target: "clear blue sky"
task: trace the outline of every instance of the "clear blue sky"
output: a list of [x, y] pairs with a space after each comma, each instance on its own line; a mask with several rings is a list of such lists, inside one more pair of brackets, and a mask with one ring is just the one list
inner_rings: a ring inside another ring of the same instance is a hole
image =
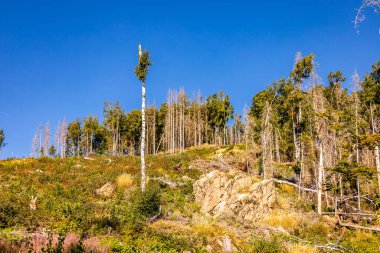
[[301, 51], [303, 55], [314, 53], [320, 65], [318, 72], [325, 79], [329, 71], [342, 70], [347, 77], [351, 76], [356, 67], [361, 76], [370, 70], [371, 64], [380, 59], [380, 15], [373, 14], [368, 10], [368, 16], [358, 35], [353, 27], [355, 12], [362, 0], [266, 1], [144, 1], [34, 1], [0, 0], [0, 126], [5, 132], [7, 145], [0, 157], [19, 156], [28, 156], [31, 151], [32, 139], [39, 123], [50, 121], [53, 133], [57, 122], [65, 117], [69, 121], [91, 114], [101, 117], [103, 102], [119, 100], [125, 111], [140, 107], [141, 87], [133, 72], [137, 59], [137, 46], [140, 41], [143, 47], [150, 50], [153, 63], [147, 81], [147, 102], [159, 104], [165, 100], [168, 88], [185, 88], [190, 94], [199, 88], [204, 96], [222, 89], [230, 96], [237, 111], [241, 111], [245, 103], [250, 104], [253, 96], [275, 80], [287, 76], [292, 67], [296, 51]]

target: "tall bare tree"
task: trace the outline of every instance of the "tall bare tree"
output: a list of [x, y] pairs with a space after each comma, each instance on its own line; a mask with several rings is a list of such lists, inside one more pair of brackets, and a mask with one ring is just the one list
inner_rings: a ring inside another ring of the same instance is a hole
[[62, 122], [58, 121], [57, 127], [55, 131], [55, 135], [56, 151], [58, 155], [60, 152], [60, 145], [61, 145], [60, 141], [61, 137], [60, 139], [61, 127], [61, 123]]
[[144, 51], [143, 53], [142, 49], [141, 44], [139, 44], [138, 49], [138, 64], [135, 69], [135, 71], [136, 75], [141, 82], [142, 84], [142, 123], [141, 146], [141, 155], [141, 188], [143, 193], [145, 190], [146, 184], [145, 173], [145, 131], [146, 133], [145, 124], [145, 115], [146, 93], [145, 88], [146, 74], [147, 76], [149, 66], [151, 65], [149, 52], [148, 51]]
[[67, 138], [67, 128], [66, 119], [64, 118], [61, 124], [61, 126], [60, 130], [61, 130], [60, 134], [61, 152], [61, 156], [63, 159], [66, 155], [66, 151], [67, 143], [66, 144]]
[[49, 122], [47, 122], [45, 126], [44, 143], [44, 155], [47, 156], [49, 155], [49, 151], [50, 137], [50, 129]]
[[36, 133], [33, 138], [32, 151], [32, 153], [33, 157], [37, 158], [38, 156], [38, 137]]
[[[359, 76], [356, 69], [352, 78], [354, 85], [354, 90], [353, 95], [354, 97], [355, 115], [355, 161], [358, 166], [360, 162], [359, 159], [359, 142], [358, 144], [359, 128], [358, 126], [359, 122], [359, 117], [358, 110], [359, 112], [360, 101], [358, 96], [358, 92], [360, 89], [360, 83]], [[360, 178], [358, 175], [357, 180], [357, 196], [358, 206], [359, 212], [361, 209], [361, 197], [360, 182]]]

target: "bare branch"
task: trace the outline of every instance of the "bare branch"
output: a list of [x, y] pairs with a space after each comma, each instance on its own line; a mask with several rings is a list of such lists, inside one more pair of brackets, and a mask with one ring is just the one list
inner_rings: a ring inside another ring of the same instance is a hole
[[354, 22], [354, 26], [358, 34], [359, 34], [359, 29], [360, 23], [362, 23], [365, 19], [364, 11], [368, 8], [371, 8], [375, 11], [373, 12], [379, 13], [380, 11], [380, 0], [364, 0], [362, 4], [358, 10], [357, 11]]

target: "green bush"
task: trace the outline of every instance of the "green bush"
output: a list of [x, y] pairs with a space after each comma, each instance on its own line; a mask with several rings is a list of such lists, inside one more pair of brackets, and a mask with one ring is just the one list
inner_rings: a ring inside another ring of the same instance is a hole
[[133, 209], [138, 212], [142, 217], [143, 218], [149, 218], [155, 215], [159, 212], [160, 204], [160, 198], [159, 189], [155, 187], [153, 188], [147, 188], [145, 192], [143, 194], [139, 191], [135, 194], [132, 202], [133, 204]]
[[14, 218], [15, 217], [17, 213], [13, 206], [10, 203], [0, 204], [0, 228], [6, 228], [15, 225]]
[[119, 193], [117, 197], [115, 202], [111, 203], [110, 207], [111, 209], [111, 214], [109, 222], [102, 221], [106, 223], [112, 224], [114, 228], [118, 227], [122, 227], [126, 226], [126, 228], [136, 232], [142, 231], [146, 227], [146, 223], [148, 219], [159, 213], [160, 209], [160, 196], [159, 189], [155, 187], [148, 187], [144, 193], [139, 190], [132, 192], [130, 199], [126, 199], [123, 193]]

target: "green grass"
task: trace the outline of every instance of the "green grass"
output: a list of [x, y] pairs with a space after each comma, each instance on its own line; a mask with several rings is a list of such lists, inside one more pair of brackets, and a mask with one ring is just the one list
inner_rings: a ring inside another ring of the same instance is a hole
[[[149, 196], [142, 196], [140, 192], [140, 157], [111, 157], [112, 162], [108, 165], [108, 157], [99, 156], [92, 160], [77, 158], [54, 159], [45, 157], [38, 159], [10, 159], [0, 161], [0, 224], [1, 238], [5, 239], [15, 230], [19, 230], [32, 232], [44, 229], [56, 231], [54, 233], [73, 231], [79, 234], [85, 232], [94, 236], [105, 236], [110, 227], [121, 246], [132, 230], [135, 232], [134, 239], [144, 241], [148, 235], [158, 242], [151, 247], [178, 249], [180, 244], [184, 249], [190, 245], [182, 243], [183, 239], [170, 239], [167, 235], [163, 236], [155, 234], [147, 228], [145, 220], [157, 213], [160, 203], [164, 213], [168, 214], [178, 212], [183, 216], [191, 216], [198, 207], [194, 204], [191, 181], [183, 186], [173, 189], [150, 179], [147, 193], [156, 192]], [[215, 148], [211, 147], [206, 149], [193, 149], [181, 154], [161, 154], [147, 157], [147, 174], [149, 178], [164, 177], [174, 181], [180, 181], [184, 175], [197, 180], [201, 174], [197, 169], [188, 166], [192, 160], [200, 158], [205, 159], [209, 157], [215, 152]], [[119, 189], [109, 198], [96, 195], [95, 191], [109, 181], [116, 186], [116, 178], [123, 173], [130, 173], [134, 178], [134, 185], [129, 189]], [[30, 210], [29, 204], [32, 196], [37, 197], [37, 210]], [[173, 166], [181, 164], [180, 170], [174, 170]]]
[[[226, 155], [242, 149], [242, 147], [227, 146], [220, 149], [211, 146], [190, 149], [181, 154], [161, 154], [147, 156], [147, 173], [149, 180], [146, 194], [140, 194], [140, 157], [116, 157], [98, 156], [91, 160], [80, 158], [53, 159], [49, 158], [31, 159], [9, 159], [0, 161], [0, 251], [2, 251], [7, 243], [19, 244], [26, 234], [36, 231], [45, 230], [64, 235], [71, 231], [79, 235], [84, 232], [91, 237], [96, 237], [107, 247], [114, 252], [180, 252], [188, 250], [192, 252], [206, 252], [205, 246], [210, 244], [218, 251], [220, 246], [218, 241], [221, 237], [242, 225], [231, 219], [227, 225], [219, 226], [218, 222], [210, 223], [200, 212], [200, 207], [194, 201], [192, 181], [184, 180], [183, 175], [196, 181], [203, 173], [189, 164], [196, 159], [210, 159], [222, 149]], [[249, 236], [238, 240], [231, 234], [241, 252], [286, 252], [289, 242], [285, 237], [271, 236], [267, 237], [253, 236], [249, 232]], [[322, 244], [336, 241], [342, 231], [337, 228], [330, 227], [322, 223], [303, 223], [292, 230], [291, 234], [315, 244]], [[354, 251], [371, 252], [378, 252], [380, 237], [373, 233], [361, 233], [353, 230], [342, 238], [342, 245]], [[133, 185], [125, 189], [116, 186], [117, 177], [127, 172], [133, 179]], [[278, 192], [285, 200], [296, 199], [297, 193], [292, 187], [280, 186]], [[108, 182], [115, 186], [115, 191], [110, 197], [98, 196], [95, 191]], [[176, 182], [187, 182], [182, 186], [172, 188], [153, 179], [159, 177]], [[163, 220], [153, 225], [145, 222], [157, 213], [161, 206]], [[32, 196], [37, 197], [37, 210], [30, 210], [29, 204]], [[289, 205], [303, 212], [305, 208], [299, 206], [310, 204], [305, 202]], [[180, 164], [179, 170], [172, 169]], [[110, 157], [112, 162], [107, 162]]]

